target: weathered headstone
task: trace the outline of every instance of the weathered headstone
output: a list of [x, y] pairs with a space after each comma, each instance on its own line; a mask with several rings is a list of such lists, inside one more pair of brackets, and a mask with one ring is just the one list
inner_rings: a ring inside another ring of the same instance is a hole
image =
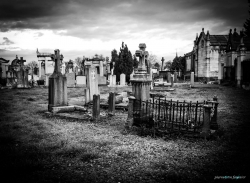
[[98, 121], [100, 118], [100, 95], [95, 95], [97, 94], [93, 95], [93, 104], [92, 113], [92, 117], [94, 121]]
[[177, 76], [178, 74], [175, 70], [174, 75], [174, 83], [177, 83]]
[[210, 119], [211, 109], [212, 107], [208, 105], [204, 105], [204, 116], [202, 129], [201, 134], [202, 137], [207, 138], [209, 136], [210, 132]]
[[52, 74], [54, 70], [54, 63], [50, 61], [50, 62], [47, 63], [47, 70], [45, 74]]
[[86, 86], [86, 76], [76, 76], [76, 86], [78, 86], [83, 87], [81, 86]]
[[93, 101], [93, 95], [96, 94], [96, 95], [99, 94], [98, 82], [98, 78], [96, 76], [96, 69], [97, 68], [93, 67], [87, 66], [89, 67], [86, 67], [87, 83], [87, 88], [89, 89], [89, 93], [90, 101]]
[[55, 63], [54, 71], [52, 75], [50, 76], [49, 81], [49, 102], [48, 109], [51, 113], [54, 107], [62, 106], [66, 106], [67, 104], [67, 80], [66, 76], [62, 75], [60, 67], [60, 64], [63, 58], [63, 55], [60, 55], [60, 53], [59, 49], [56, 49], [51, 57]]
[[171, 73], [169, 71], [167, 74], [167, 82], [170, 83], [171, 83]]
[[28, 76], [29, 69], [27, 68], [25, 68], [24, 71], [24, 79], [23, 77], [24, 83], [24, 88], [28, 88], [29, 87]]
[[74, 87], [75, 85], [75, 81], [76, 83], [75, 78], [75, 73], [73, 72], [69, 73], [66, 74], [67, 80], [67, 87]]
[[126, 79], [126, 75], [122, 73], [120, 76], [120, 84], [121, 86], [125, 86]]
[[28, 77], [29, 67], [25, 67], [24, 65], [25, 59], [24, 61], [22, 56], [20, 60], [19, 59], [20, 63], [20, 66], [17, 72], [17, 88], [29, 88]]
[[90, 101], [90, 95], [89, 88], [85, 88], [84, 91], [85, 101], [85, 105], [87, 105]]
[[175, 78], [171, 77], [171, 87], [173, 87], [174, 83], [174, 79]]
[[110, 86], [116, 86], [116, 75], [111, 75], [110, 78]]
[[[132, 81], [131, 79], [132, 87], [132, 92], [135, 98], [138, 100], [146, 101], [147, 100], [150, 98], [149, 92], [150, 90], [150, 86], [152, 81], [150, 78], [149, 74], [147, 73], [145, 57], [149, 56], [148, 51], [145, 51], [146, 45], [145, 43], [140, 43], [139, 46], [140, 50], [136, 50], [136, 56], [139, 57], [139, 61], [138, 68], [135, 72], [133, 79]], [[138, 107], [140, 106], [135, 106]]]
[[114, 92], [110, 92], [109, 94], [108, 105], [108, 111], [109, 115], [115, 115], [115, 101], [116, 97]]

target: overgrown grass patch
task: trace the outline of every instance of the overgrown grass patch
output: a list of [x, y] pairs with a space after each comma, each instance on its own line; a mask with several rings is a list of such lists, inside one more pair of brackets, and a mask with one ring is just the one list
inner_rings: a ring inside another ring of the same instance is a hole
[[[236, 89], [222, 87], [217, 89], [204, 89], [196, 88], [192, 89], [176, 88], [175, 92], [169, 92], [168, 99], [192, 101], [211, 99], [216, 94], [219, 100], [218, 124], [225, 135], [216, 140], [190, 139], [179, 136], [166, 139], [147, 136], [138, 136], [136, 130], [124, 134], [124, 125], [127, 112], [116, 111], [116, 116], [112, 117], [102, 116], [101, 121], [97, 122], [86, 120], [77, 120], [46, 115], [47, 107], [39, 104], [47, 104], [48, 88], [34, 88], [30, 90], [1, 90], [0, 106], [4, 110], [0, 110], [0, 146], [1, 162], [8, 167], [5, 172], [13, 170], [23, 182], [37, 182], [38, 178], [42, 182], [58, 182], [62, 180], [69, 182], [190, 182], [213, 182], [214, 176], [239, 174], [246, 175], [249, 157], [247, 148], [249, 136], [247, 130], [249, 126], [247, 122], [249, 118], [249, 93]], [[82, 96], [82, 91], [72, 87], [69, 91], [69, 97], [75, 97]], [[107, 93], [109, 88], [103, 88], [100, 92]]]

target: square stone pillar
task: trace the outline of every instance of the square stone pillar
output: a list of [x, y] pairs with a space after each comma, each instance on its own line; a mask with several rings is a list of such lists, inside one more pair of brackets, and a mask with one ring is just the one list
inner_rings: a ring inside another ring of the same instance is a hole
[[194, 85], [194, 72], [191, 72], [190, 83], [193, 88]]
[[109, 94], [108, 105], [108, 114], [111, 115], [115, 115], [115, 97], [116, 99], [115, 94], [114, 92], [110, 92]]
[[210, 121], [211, 109], [212, 107], [208, 105], [204, 105], [204, 116], [202, 129], [201, 136], [205, 138], [205, 140], [208, 136], [209, 138], [210, 132]]
[[100, 95], [93, 95], [93, 103], [92, 114], [92, 118], [94, 121], [98, 121], [100, 118]]

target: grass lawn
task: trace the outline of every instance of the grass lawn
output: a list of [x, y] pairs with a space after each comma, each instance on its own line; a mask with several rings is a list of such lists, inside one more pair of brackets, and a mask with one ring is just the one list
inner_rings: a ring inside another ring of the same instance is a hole
[[[249, 167], [250, 123], [250, 92], [239, 89], [217, 85], [213, 88], [176, 88], [175, 91], [165, 92], [167, 99], [193, 101], [204, 101], [217, 95], [219, 103], [218, 110], [218, 121], [222, 134], [221, 138], [208, 140], [176, 137], [166, 139], [138, 136], [134, 131], [128, 132], [124, 131], [127, 112], [117, 111], [115, 116], [111, 117], [103, 115], [99, 122], [93, 122], [88, 119], [79, 120], [56, 116], [46, 114], [48, 101], [48, 88], [16, 89], [11, 89], [0, 90], [0, 167], [1, 182], [100, 182], [165, 182], [219, 182], [224, 179], [217, 180], [222, 176], [230, 176], [226, 178], [237, 176], [247, 176], [243, 179], [233, 180], [240, 181], [249, 179], [250, 171]], [[68, 98], [82, 97], [83, 89], [68, 88]], [[108, 93], [108, 87], [101, 88], [101, 94]], [[126, 91], [131, 91], [131, 88], [125, 88]], [[114, 87], [111, 91], [118, 91]], [[101, 110], [104, 115], [106, 110]]]

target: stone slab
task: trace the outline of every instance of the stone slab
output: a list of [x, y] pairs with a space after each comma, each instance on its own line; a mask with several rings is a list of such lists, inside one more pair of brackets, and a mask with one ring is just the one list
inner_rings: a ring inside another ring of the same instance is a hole
[[74, 87], [75, 85], [75, 81], [76, 83], [75, 78], [75, 74], [73, 71], [72, 73], [68, 73], [66, 74], [67, 80], [67, 87]]
[[75, 105], [74, 108], [75, 106], [75, 110], [80, 111], [87, 112], [88, 111], [85, 107], [81, 106], [79, 106]]
[[62, 106], [58, 107], [52, 107], [52, 110], [53, 114], [61, 112], [70, 112], [75, 111], [75, 106]]

